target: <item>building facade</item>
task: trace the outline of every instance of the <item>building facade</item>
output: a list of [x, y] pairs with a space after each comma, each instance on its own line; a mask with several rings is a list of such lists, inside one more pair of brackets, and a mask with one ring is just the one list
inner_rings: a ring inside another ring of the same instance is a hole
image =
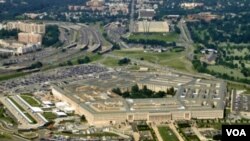
[[17, 29], [23, 32], [31, 33], [35, 33], [44, 34], [45, 32], [45, 24], [28, 23], [22, 22], [8, 22], [6, 26], [6, 29], [10, 30], [15, 29]]
[[[72, 93], [70, 94], [65, 93], [62, 89], [56, 86], [52, 86], [52, 94], [57, 98], [70, 104], [70, 106], [74, 109], [76, 114], [84, 115], [90, 124], [95, 125], [101, 125], [113, 123], [119, 123], [129, 121], [127, 122], [132, 122], [138, 120], [145, 120], [148, 122], [153, 122], [157, 123], [169, 121], [174, 120], [189, 120], [193, 118], [202, 119], [208, 119], [223, 118], [224, 113], [224, 109], [219, 109], [205, 108], [207, 109], [199, 108], [194, 108], [184, 107], [177, 101], [173, 98], [149, 99], [119, 99], [114, 101], [120, 101], [121, 108], [118, 106], [111, 108], [107, 103], [103, 104], [98, 104], [94, 102], [85, 102], [87, 101], [77, 99]], [[97, 104], [99, 106], [93, 106]], [[114, 103], [110, 105], [115, 105]]]
[[18, 33], [18, 41], [24, 43], [36, 43], [34, 44], [38, 43], [41, 43], [42, 41], [42, 36], [40, 34], [32, 33]]

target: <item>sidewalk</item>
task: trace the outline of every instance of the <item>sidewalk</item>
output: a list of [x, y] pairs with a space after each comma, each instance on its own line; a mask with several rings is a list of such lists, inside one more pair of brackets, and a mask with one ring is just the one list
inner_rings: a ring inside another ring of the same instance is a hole
[[152, 127], [157, 137], [158, 141], [163, 141], [163, 140], [159, 132], [157, 127], [154, 125]]
[[177, 137], [179, 141], [184, 141], [184, 140], [179, 133], [173, 123], [170, 123], [169, 126], [170, 130], [171, 128], [173, 132], [174, 132]]

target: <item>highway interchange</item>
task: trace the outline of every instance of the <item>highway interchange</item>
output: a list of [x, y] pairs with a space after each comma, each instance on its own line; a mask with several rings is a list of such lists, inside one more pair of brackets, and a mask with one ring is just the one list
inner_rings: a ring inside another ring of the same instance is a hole
[[[98, 34], [96, 30], [91, 27], [82, 24], [78, 24], [59, 22], [48, 22], [47, 25], [50, 24], [55, 24], [59, 25], [59, 29], [61, 33], [60, 36], [60, 40], [63, 44], [63, 47], [58, 48], [52, 47], [44, 48], [40, 51], [22, 55], [23, 56], [12, 56], [6, 59], [2, 59], [0, 60], [0, 64], [4, 65], [5, 64], [10, 64], [12, 65], [7, 67], [8, 71], [10, 72], [12, 67], [14, 71], [17, 67], [23, 68], [22, 67], [28, 66], [35, 62], [40, 61], [44, 64], [46, 65], [57, 64], [64, 62], [72, 58], [76, 58], [83, 55], [87, 52], [96, 52], [100, 50], [101, 52], [102, 48], [102, 44], [100, 35]], [[1, 66], [2, 70], [3, 70], [7, 69], [3, 66], [2, 67]]]

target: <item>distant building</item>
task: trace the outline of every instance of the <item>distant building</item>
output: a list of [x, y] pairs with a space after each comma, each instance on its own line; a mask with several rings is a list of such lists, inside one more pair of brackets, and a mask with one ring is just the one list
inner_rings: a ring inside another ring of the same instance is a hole
[[45, 12], [43, 13], [25, 13], [23, 14], [26, 18], [27, 17], [31, 19], [35, 19], [38, 18], [40, 19], [47, 15], [47, 13]]
[[103, 0], [91, 0], [87, 2], [86, 5], [87, 6], [91, 8], [93, 10], [104, 10], [104, 5], [105, 1]]
[[113, 3], [108, 5], [109, 11], [111, 15], [116, 15], [120, 13], [124, 14], [122, 15], [127, 15], [129, 13], [128, 6], [127, 4], [123, 3]]
[[18, 36], [18, 41], [24, 43], [41, 43], [42, 41], [42, 36], [40, 34], [32, 33], [19, 33]]
[[214, 14], [213, 14], [209, 12], [203, 12], [201, 13], [188, 15], [187, 18], [189, 20], [204, 20], [208, 22], [214, 19], [218, 19], [222, 17], [221, 16]]
[[200, 51], [202, 52], [201, 53], [204, 55], [200, 57], [200, 61], [204, 62], [208, 64], [215, 64], [216, 62], [217, 57], [218, 55], [217, 56], [218, 51], [214, 49], [204, 49]]
[[153, 9], [142, 9], [140, 10], [139, 11], [139, 15], [138, 19], [147, 19], [152, 20], [155, 15], [155, 10]]
[[149, 70], [149, 68], [145, 67], [141, 67], [140, 66], [139, 71], [144, 72], [150, 71]]
[[0, 26], [0, 30], [3, 29], [3, 25], [1, 23]]
[[23, 54], [35, 51], [41, 48], [41, 44], [26, 44], [28, 45], [24, 45], [17, 48], [16, 54]]
[[28, 23], [23, 22], [8, 22], [6, 26], [7, 31], [8, 30], [17, 29], [23, 32], [32, 33], [37, 33], [44, 34], [45, 32], [45, 24]]
[[18, 54], [18, 55], [27, 53], [35, 51], [41, 48], [41, 43], [31, 44], [26, 44], [14, 41], [8, 40], [0, 40], [0, 52], [2, 52], [14, 54]]
[[70, 107], [68, 103], [64, 102], [58, 102], [56, 103], [55, 104], [56, 108], [57, 108], [65, 113], [71, 114], [74, 113], [74, 110]]
[[135, 31], [133, 32], [169, 32], [169, 24], [165, 21], [138, 21], [135, 26]]
[[85, 8], [85, 6], [77, 5], [69, 5], [68, 8], [68, 10], [73, 11], [84, 10]]
[[200, 7], [204, 5], [203, 3], [181, 3], [180, 7], [181, 6], [183, 8], [188, 9], [192, 9], [198, 7]]
[[0, 4], [3, 3], [7, 2], [4, 0], [0, 0]]

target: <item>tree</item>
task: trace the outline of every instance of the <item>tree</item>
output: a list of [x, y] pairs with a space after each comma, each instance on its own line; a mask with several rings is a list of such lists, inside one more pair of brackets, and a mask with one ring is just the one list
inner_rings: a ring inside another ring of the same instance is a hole
[[158, 91], [160, 92], [155, 93], [155, 96], [156, 98], [161, 97], [165, 97], [166, 96], [166, 92], [162, 91]]
[[172, 86], [171, 88], [167, 89], [167, 94], [174, 96], [176, 92]]
[[243, 68], [241, 71], [241, 72], [245, 77], [249, 77], [250, 75], [250, 69], [248, 68]]
[[111, 90], [113, 91], [111, 92], [113, 92], [121, 96], [122, 94], [121, 90], [119, 89], [121, 88], [115, 88]]
[[44, 35], [42, 40], [42, 44], [47, 47], [54, 45], [59, 42], [59, 37], [60, 33], [59, 28], [57, 25], [50, 25], [46, 26], [46, 31], [45, 35]]
[[137, 84], [133, 86], [132, 85], [131, 92], [131, 93], [135, 93], [139, 92], [139, 88]]
[[77, 60], [78, 64], [86, 64], [90, 62], [91, 61], [89, 57], [87, 56], [83, 59], [79, 59]]
[[71, 66], [72, 65], [74, 64], [69, 60], [68, 62], [67, 60], [67, 65]]
[[27, 68], [29, 69], [33, 69], [40, 68], [44, 65], [42, 63], [38, 61], [38, 62], [32, 64]]
[[175, 25], [174, 28], [175, 32], [179, 34], [181, 33], [181, 31], [177, 25]]
[[131, 87], [131, 91], [130, 92], [128, 91], [122, 93], [120, 90], [121, 89], [116, 88], [112, 89], [113, 92], [125, 98], [161, 98], [166, 96], [166, 92], [163, 91], [155, 92], [149, 89], [145, 86], [144, 85], [142, 89], [139, 89], [138, 85], [135, 85]]
[[87, 120], [85, 116], [86, 115], [82, 115], [80, 119], [82, 123], [83, 122], [87, 122]]
[[4, 39], [11, 38], [11, 37], [17, 39], [18, 34], [20, 31], [16, 29], [9, 30], [3, 29], [2, 29], [0, 31], [0, 39]]
[[115, 43], [113, 43], [112, 50], [119, 50], [121, 48], [119, 44]]
[[118, 61], [119, 66], [120, 65], [125, 65], [130, 63], [131, 61], [131, 60], [127, 58], [124, 58]]

